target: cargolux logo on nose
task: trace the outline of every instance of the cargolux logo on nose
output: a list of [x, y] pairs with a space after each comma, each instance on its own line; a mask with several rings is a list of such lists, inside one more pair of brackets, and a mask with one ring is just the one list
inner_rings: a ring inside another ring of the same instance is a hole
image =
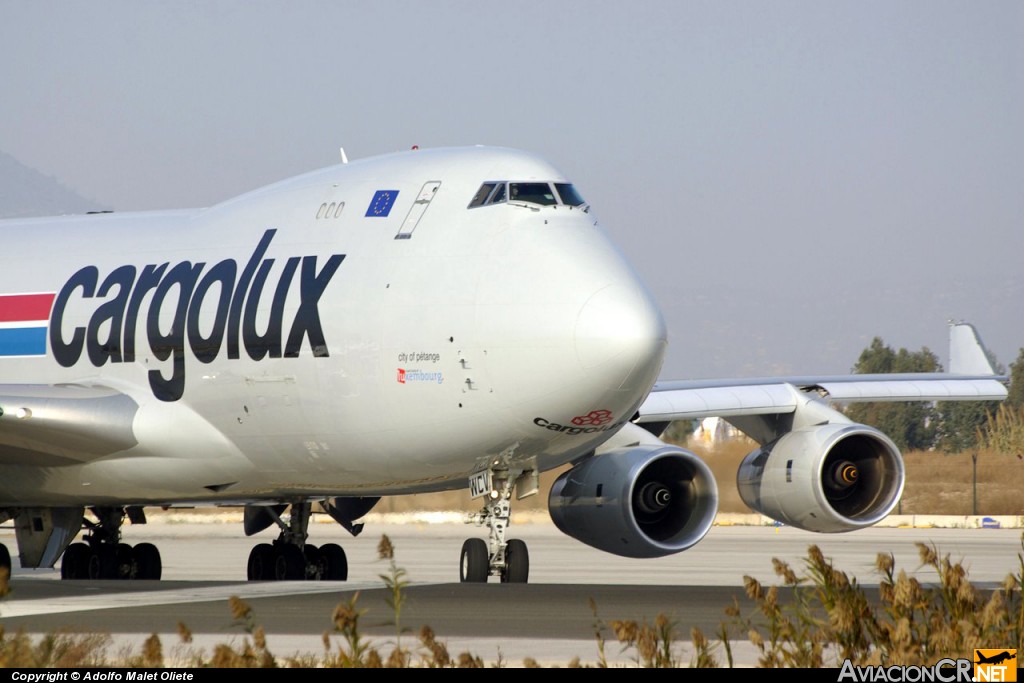
[[563, 425], [539, 416], [532, 421], [535, 425], [546, 430], [559, 432], [572, 436], [605, 432], [618, 429], [625, 424], [625, 420], [615, 423], [613, 413], [608, 410], [601, 409], [592, 411], [585, 415], [578, 416], [571, 419], [571, 425]]
[[573, 425], [580, 426], [588, 425], [591, 426], [600, 426], [608, 423], [613, 420], [613, 416], [611, 412], [607, 410], [594, 410], [586, 415], [574, 417], [571, 421]]

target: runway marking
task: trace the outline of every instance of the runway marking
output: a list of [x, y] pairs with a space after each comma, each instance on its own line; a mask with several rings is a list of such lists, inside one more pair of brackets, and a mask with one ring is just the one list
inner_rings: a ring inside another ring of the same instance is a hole
[[4, 618], [122, 608], [129, 608], [171, 604], [209, 602], [227, 599], [233, 595], [244, 599], [376, 589], [381, 587], [379, 582], [322, 584], [318, 583], [285, 582], [251, 583], [246, 582], [229, 585], [80, 596], [67, 596], [50, 598], [4, 601], [0, 606], [0, 618]]

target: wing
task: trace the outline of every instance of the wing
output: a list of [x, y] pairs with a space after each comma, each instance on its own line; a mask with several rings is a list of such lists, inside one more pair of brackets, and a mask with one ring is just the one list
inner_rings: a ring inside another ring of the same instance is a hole
[[[644, 447], [635, 434], [643, 428], [657, 436], [670, 421], [720, 415], [760, 444], [741, 462], [736, 479], [741, 498], [752, 509], [785, 524], [816, 532], [842, 532], [874, 525], [894, 509], [902, 494], [905, 474], [902, 456], [893, 439], [874, 427], [854, 422], [831, 406], [829, 402], [999, 400], [1006, 398], [1005, 376], [997, 376], [974, 328], [959, 322], [950, 328], [950, 373], [783, 377], [718, 381], [707, 380], [658, 383], [636, 413], [631, 433], [624, 430], [620, 440], [631, 439]], [[683, 450], [689, 461], [689, 479], [709, 491], [714, 490], [712, 475], [695, 463], [696, 455]], [[690, 504], [687, 513], [709, 525], [716, 509], [710, 494], [704, 502]], [[695, 543], [696, 533], [685, 539]]]
[[808, 398], [846, 402], [910, 401], [1003, 400], [1007, 395], [1006, 382], [1008, 377], [996, 374], [974, 327], [965, 322], [950, 325], [950, 371], [946, 373], [870, 374], [835, 376], [811, 376], [714, 380], [671, 381], [657, 383], [639, 409], [634, 423], [657, 423], [714, 416], [730, 418], [735, 417], [793, 413]]

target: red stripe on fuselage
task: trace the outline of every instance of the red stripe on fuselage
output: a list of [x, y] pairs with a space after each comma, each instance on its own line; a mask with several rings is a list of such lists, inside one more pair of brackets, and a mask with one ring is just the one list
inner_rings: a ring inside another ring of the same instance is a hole
[[30, 294], [0, 295], [0, 322], [48, 321], [55, 297], [55, 293], [44, 293], [42, 294]]

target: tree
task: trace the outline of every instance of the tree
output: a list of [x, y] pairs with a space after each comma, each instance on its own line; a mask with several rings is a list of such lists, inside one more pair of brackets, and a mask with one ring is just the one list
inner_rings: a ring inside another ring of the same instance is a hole
[[985, 447], [1000, 453], [1016, 454], [1019, 459], [1024, 451], [1024, 348], [1021, 348], [1016, 361], [1011, 364], [1009, 393], [1007, 398], [987, 421], [985, 433]]
[[[937, 443], [938, 448], [946, 452], [960, 452], [976, 448], [986, 442], [986, 433], [992, 424], [991, 418], [1000, 408], [1000, 402], [957, 401], [938, 403], [936, 407], [939, 414], [938, 427], [939, 431]], [[1015, 371], [1018, 387], [1018, 401], [1024, 404], [1024, 348], [1020, 354]], [[991, 353], [987, 352], [989, 362], [996, 374], [1003, 375], [1007, 374], [1006, 369]], [[1013, 386], [1009, 394], [1013, 396]]]
[[1019, 408], [1024, 407], [1024, 348], [1021, 348], [1018, 356], [1015, 362], [1011, 364], [1009, 394], [1004, 403], [1008, 408]]
[[981, 402], [977, 401], [952, 401], [938, 403], [936, 409], [938, 416], [938, 432], [936, 446], [943, 451], [953, 453], [969, 450], [978, 446], [990, 417], [1000, 406], [998, 401]]
[[[939, 415], [932, 404], [920, 402], [887, 402], [883, 403], [861, 403], [849, 405], [845, 413], [854, 421], [874, 426], [888, 435], [901, 450], [927, 450], [935, 445], [938, 432], [936, 426]], [[862, 352], [851, 372], [858, 374], [877, 374], [923, 372], [941, 372], [942, 368], [935, 354], [926, 347], [917, 352], [911, 352], [904, 348], [894, 351], [883, 343], [881, 338], [875, 337], [868, 348]]]

